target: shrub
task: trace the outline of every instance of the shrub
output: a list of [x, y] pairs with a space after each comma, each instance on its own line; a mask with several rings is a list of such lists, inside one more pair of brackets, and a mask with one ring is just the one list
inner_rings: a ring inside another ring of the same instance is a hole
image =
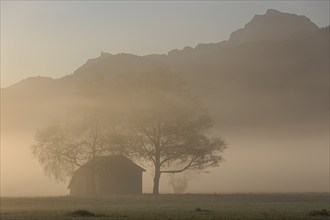
[[323, 209], [321, 210], [315, 210], [311, 211], [309, 215], [312, 216], [330, 216], [330, 211], [326, 210], [327, 209]]
[[89, 211], [85, 210], [78, 209], [78, 210], [73, 211], [75, 212], [70, 213], [71, 216], [78, 217], [93, 217], [97, 216], [93, 213]]

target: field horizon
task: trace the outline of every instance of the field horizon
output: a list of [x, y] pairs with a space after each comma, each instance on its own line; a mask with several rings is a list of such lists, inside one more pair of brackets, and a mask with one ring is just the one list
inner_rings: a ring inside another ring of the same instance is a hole
[[171, 196], [171, 195], [175, 196], [188, 195], [219, 195], [217, 196], [226, 195], [289, 195], [300, 194], [298, 195], [307, 194], [305, 195], [312, 194], [329, 194], [330, 196], [330, 192], [323, 191], [323, 192], [312, 191], [308, 192], [299, 191], [295, 192], [194, 192], [174, 193], [166, 192], [155, 195], [151, 192], [146, 192], [141, 194], [133, 195], [128, 194], [126, 195], [112, 194], [114, 195], [102, 196], [91, 197], [81, 196], [72, 196], [68, 194], [58, 195], [26, 195], [21, 196], [19, 195], [15, 196], [7, 195], [2, 196], [0, 193], [0, 197], [1, 199], [10, 198], [58, 198], [62, 197], [83, 198], [106, 198], [116, 196], [161, 196], [166, 195]]

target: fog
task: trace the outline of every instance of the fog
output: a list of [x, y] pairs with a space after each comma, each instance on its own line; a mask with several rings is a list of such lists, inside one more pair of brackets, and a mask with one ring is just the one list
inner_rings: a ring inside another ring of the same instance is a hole
[[[168, 137], [177, 137], [175, 144], [190, 143], [191, 149], [198, 150], [194, 142], [182, 141], [191, 136], [210, 148], [218, 144], [220, 149], [209, 152], [221, 154], [219, 166], [209, 167], [202, 172], [194, 173], [189, 180], [185, 193], [256, 193], [329, 192], [329, 26], [321, 29], [305, 16], [279, 12], [275, 10], [267, 10], [265, 14], [257, 15], [242, 28], [233, 32], [228, 40], [217, 43], [206, 43], [170, 51], [166, 54], [154, 54], [143, 56], [128, 54], [112, 54], [103, 52], [98, 56], [90, 59], [71, 74], [67, 74], [61, 78], [31, 77], [5, 88], [1, 88], [1, 196], [53, 196], [69, 194], [68, 184], [72, 174], [72, 167], [60, 164], [67, 168], [69, 174], [65, 182], [47, 176], [47, 154], [42, 155], [42, 149], [33, 156], [33, 146], [43, 141], [36, 134], [51, 125], [75, 123], [80, 125], [79, 132], [68, 126], [52, 146], [61, 147], [62, 139], [68, 137], [75, 141], [80, 138], [87, 142], [94, 124], [84, 124], [86, 118], [95, 120], [102, 137], [99, 157], [120, 152], [121, 148], [112, 149], [109, 145], [136, 147], [141, 139], [141, 130], [130, 132], [140, 126], [149, 132], [150, 127], [142, 127], [159, 119]], [[147, 171], [143, 173], [142, 193], [153, 193], [153, 177], [156, 173], [154, 168], [142, 158], [155, 151], [147, 151], [129, 157]], [[173, 193], [167, 173], [161, 173], [160, 193]], [[88, 162], [92, 157], [88, 154], [81, 156], [82, 150], [78, 150], [74, 162]], [[210, 137], [219, 137], [225, 141], [227, 148], [222, 150], [222, 141], [212, 142]], [[123, 137], [101, 132], [118, 129]], [[172, 169], [170, 162], [163, 167]], [[208, 116], [215, 123], [211, 127]], [[183, 159], [185, 165], [191, 157]], [[115, 137], [115, 144], [109, 137]], [[169, 160], [178, 166], [176, 160]]]
[[[319, 127], [304, 129], [298, 132], [280, 129], [269, 134], [262, 129], [258, 131], [251, 128], [236, 129], [235, 133], [222, 133], [229, 145], [224, 153], [225, 161], [217, 168], [207, 169], [211, 172], [195, 175], [189, 182], [187, 192], [194, 193], [259, 193], [282, 192], [327, 192], [329, 184], [329, 143], [327, 126]], [[67, 188], [68, 182], [60, 183], [46, 177], [41, 166], [33, 156], [29, 147], [34, 142], [32, 133], [7, 133], [4, 125], [2, 129], [1, 147], [1, 196], [42, 196], [65, 195], [69, 193]], [[152, 193], [152, 174], [149, 170], [143, 174], [143, 193]], [[161, 182], [160, 193], [173, 193], [172, 189], [168, 184], [168, 179], [165, 175]]]

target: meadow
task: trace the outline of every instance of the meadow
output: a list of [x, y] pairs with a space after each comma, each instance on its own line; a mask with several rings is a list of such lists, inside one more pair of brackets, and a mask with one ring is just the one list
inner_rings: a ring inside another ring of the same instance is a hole
[[172, 195], [162, 195], [156, 196], [147, 194], [135, 196], [116, 196], [104, 198], [75, 198], [67, 196], [63, 197], [55, 197], [15, 198], [5, 197], [1, 198], [1, 219], [15, 220], [26, 219], [42, 220], [59, 219], [66, 219], [70, 220], [79, 219], [90, 220], [88, 219], [103, 220], [136, 220], [149, 219], [172, 220], [239, 220], [250, 220], [267, 219], [272, 220], [315, 219], [330, 219], [329, 212], [330, 201], [329, 200], [329, 193], [311, 193], [307, 194], [194, 194]]

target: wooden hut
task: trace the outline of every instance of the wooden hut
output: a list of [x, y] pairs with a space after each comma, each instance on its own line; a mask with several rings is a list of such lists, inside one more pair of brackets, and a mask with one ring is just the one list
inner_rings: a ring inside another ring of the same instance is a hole
[[102, 156], [88, 162], [74, 172], [68, 187], [70, 190], [70, 195], [75, 196], [106, 196], [116, 194], [142, 194], [142, 174], [145, 170], [125, 157], [120, 155], [113, 155], [111, 156]]

